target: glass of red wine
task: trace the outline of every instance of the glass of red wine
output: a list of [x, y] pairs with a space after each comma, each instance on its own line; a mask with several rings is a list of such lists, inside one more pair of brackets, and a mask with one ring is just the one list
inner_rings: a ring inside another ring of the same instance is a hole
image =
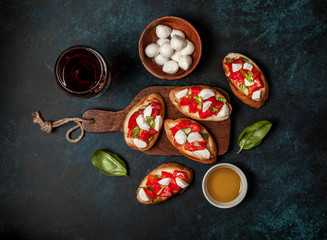
[[61, 53], [57, 60], [55, 67], [55, 73], [58, 84], [67, 94], [76, 98], [85, 99], [103, 95], [109, 87], [111, 79], [110, 72], [104, 59], [98, 52], [91, 48], [82, 46], [76, 46], [67, 49]]

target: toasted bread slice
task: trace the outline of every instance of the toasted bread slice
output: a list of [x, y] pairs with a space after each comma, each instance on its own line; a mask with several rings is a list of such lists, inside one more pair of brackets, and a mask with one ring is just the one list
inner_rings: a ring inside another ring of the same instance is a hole
[[133, 114], [138, 111], [143, 107], [141, 106], [147, 105], [153, 101], [161, 105], [160, 115], [162, 118], [162, 122], [163, 122], [165, 114], [165, 103], [163, 99], [159, 93], [153, 93], [148, 95], [147, 95], [140, 100], [128, 113], [126, 116], [124, 123], [124, 137], [127, 144], [128, 145], [132, 148], [137, 150], [144, 151], [149, 149], [153, 146], [157, 139], [163, 124], [162, 123], [158, 131], [153, 135], [152, 139], [148, 142], [146, 147], [142, 148], [140, 148], [135, 145], [132, 137], [128, 137], [129, 127], [128, 129], [129, 121], [130, 119]]
[[[210, 134], [202, 125], [195, 121], [188, 119], [184, 118], [180, 118], [175, 120], [167, 119], [165, 120], [164, 125], [165, 130], [167, 138], [176, 149], [181, 152], [184, 156], [193, 160], [201, 163], [208, 164], [215, 162], [217, 158], [217, 147], [215, 142], [213, 138]], [[191, 122], [191, 123], [195, 123], [199, 125], [201, 129], [201, 132], [204, 133], [208, 134], [208, 140], [207, 138], [206, 148], [210, 153], [210, 157], [208, 158], [201, 157], [194, 152], [186, 150], [185, 151], [184, 145], [181, 145], [175, 142], [175, 140], [173, 134], [170, 129], [175, 126], [180, 122], [184, 120], [187, 120]]]
[[142, 181], [139, 186], [136, 193], [137, 195], [137, 200], [141, 203], [147, 205], [153, 204], [157, 204], [163, 202], [167, 200], [172, 197], [167, 197], [157, 196], [157, 199], [153, 200], [148, 196], [148, 201], [146, 201], [142, 200], [140, 196], [140, 192], [142, 188], [151, 188], [151, 186], [147, 186], [146, 184], [151, 173], [154, 176], [161, 176], [163, 171], [173, 174], [175, 170], [185, 172], [185, 174], [186, 178], [184, 182], [189, 185], [183, 188], [180, 188], [180, 190], [176, 190], [172, 191], [172, 196], [183, 193], [186, 190], [192, 181], [194, 176], [193, 170], [189, 168], [187, 168], [180, 164], [174, 163], [165, 163], [152, 170]]
[[[211, 87], [202, 85], [198, 85], [196, 86], [187, 86], [179, 87], [175, 88], [170, 91], [169, 96], [170, 99], [173, 104], [180, 112], [189, 117], [197, 120], [208, 121], [222, 121], [228, 119], [231, 113], [232, 109], [232, 108], [226, 97], [215, 89]], [[225, 116], [221, 116], [217, 115], [211, 114], [213, 115], [205, 118], [200, 117], [198, 112], [192, 113], [189, 112], [189, 106], [183, 106], [180, 104], [181, 100], [175, 95], [185, 89], [188, 89], [188, 97], [191, 93], [191, 88], [194, 87], [198, 87], [202, 89], [210, 89], [214, 91], [216, 97], [219, 97], [226, 100], [226, 107], [227, 105], [229, 111], [227, 115]]]
[[[223, 68], [225, 72], [225, 74], [228, 79], [230, 87], [233, 92], [240, 100], [246, 104], [255, 108], [259, 108], [263, 106], [268, 98], [269, 96], [269, 87], [265, 77], [262, 71], [253, 60], [252, 60], [246, 56], [239, 53], [229, 53], [223, 60]], [[255, 67], [260, 71], [264, 87], [262, 89], [261, 87], [261, 92], [260, 99], [257, 101], [252, 99], [252, 97], [245, 94], [233, 80], [229, 77], [231, 73], [227, 65], [226, 64], [226, 58], [235, 59], [241, 58], [245, 58], [248, 59], [248, 63], [252, 64]]]

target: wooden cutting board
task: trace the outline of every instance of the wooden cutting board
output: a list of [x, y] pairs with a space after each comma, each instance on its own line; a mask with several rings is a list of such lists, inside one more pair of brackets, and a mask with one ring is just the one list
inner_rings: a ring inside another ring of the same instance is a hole
[[[131, 103], [124, 109], [116, 112], [92, 109], [85, 111], [82, 117], [86, 119], [95, 119], [95, 122], [91, 124], [83, 123], [84, 129], [89, 132], [123, 132], [123, 127], [126, 115], [135, 104], [136, 104], [146, 95], [157, 92], [165, 99], [166, 109], [165, 119], [178, 119], [176, 118], [187, 117], [181, 113], [174, 107], [169, 98], [169, 92], [177, 86], [153, 86], [144, 89], [138, 93]], [[207, 129], [216, 141], [219, 155], [226, 153], [229, 147], [230, 136], [231, 118], [220, 122], [208, 121], [197, 121]], [[153, 147], [147, 150], [143, 152], [150, 155], [183, 155], [168, 141], [163, 127], [156, 142]], [[223, 90], [219, 88], [215, 88], [221, 93], [230, 101], [229, 95]]]

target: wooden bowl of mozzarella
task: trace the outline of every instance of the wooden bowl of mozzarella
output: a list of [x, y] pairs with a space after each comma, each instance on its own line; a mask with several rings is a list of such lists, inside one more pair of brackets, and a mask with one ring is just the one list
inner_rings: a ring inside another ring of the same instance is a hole
[[201, 39], [196, 29], [187, 21], [181, 18], [173, 16], [166, 16], [157, 19], [150, 23], [143, 31], [139, 41], [139, 56], [144, 66], [150, 73], [156, 77], [167, 80], [175, 80], [183, 78], [192, 72], [198, 64], [200, 60], [202, 52], [202, 44]]

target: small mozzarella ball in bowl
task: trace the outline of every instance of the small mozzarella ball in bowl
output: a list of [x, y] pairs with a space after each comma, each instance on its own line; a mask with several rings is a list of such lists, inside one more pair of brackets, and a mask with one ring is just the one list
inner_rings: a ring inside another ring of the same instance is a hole
[[189, 69], [192, 64], [192, 57], [191, 57], [188, 55], [183, 55], [179, 58], [178, 63], [179, 67], [186, 71]]
[[160, 47], [160, 51], [159, 49], [161, 55], [164, 57], [168, 58], [172, 56], [174, 54], [174, 50], [171, 45], [170, 43], [165, 43]]
[[171, 60], [167, 62], [163, 65], [163, 71], [166, 73], [170, 74], [174, 74], [178, 72], [179, 68], [178, 64], [176, 64], [178, 63], [172, 60]]
[[146, 56], [150, 58], [154, 58], [155, 57], [159, 54], [159, 50], [160, 46], [159, 45], [155, 43], [150, 43], [152, 44], [147, 45], [144, 51], [145, 51]]
[[173, 29], [170, 36], [173, 37], [175, 35], [179, 36], [184, 39], [185, 39], [185, 35], [182, 31], [174, 29]]
[[181, 50], [181, 54], [184, 55], [189, 55], [193, 54], [194, 50], [195, 50], [195, 46], [194, 45], [190, 40], [186, 39], [186, 47]]
[[173, 30], [169, 27], [164, 25], [158, 25], [156, 28], [156, 34], [158, 38], [168, 38], [170, 35], [172, 31]]
[[180, 50], [186, 47], [186, 43], [185, 39], [184, 39], [181, 37], [177, 35], [174, 35], [171, 39], [171, 44], [172, 48], [176, 50]]
[[157, 40], [157, 44], [160, 46], [161, 46], [165, 43], [170, 43], [170, 40], [167, 38], [160, 38]]
[[175, 61], [178, 62], [179, 58], [182, 56], [181, 51], [175, 51], [174, 53], [170, 58]]
[[158, 55], [154, 58], [155, 63], [161, 66], [163, 65], [171, 59], [164, 57], [160, 54]]

